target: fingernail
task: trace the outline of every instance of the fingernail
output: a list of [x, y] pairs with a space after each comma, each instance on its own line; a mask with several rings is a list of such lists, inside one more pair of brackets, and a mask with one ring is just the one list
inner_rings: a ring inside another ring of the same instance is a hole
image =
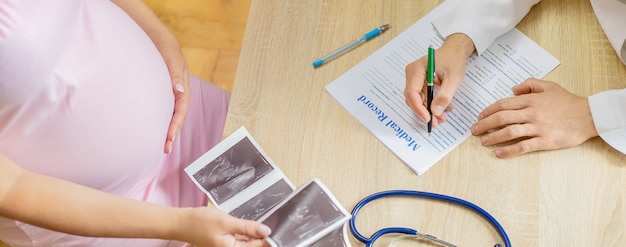
[[476, 124], [475, 124], [471, 126], [471, 131], [474, 135], [478, 130], [478, 128]]
[[262, 235], [263, 235], [267, 236], [271, 234], [271, 230], [268, 226], [264, 225], [260, 225], [258, 229], [258, 232]]
[[175, 87], [177, 91], [182, 93], [183, 92], [185, 91], [184, 86], [182, 84], [178, 83], [177, 83]]
[[478, 115], [478, 120], [484, 119], [483, 118], [483, 114], [482, 113]]
[[442, 106], [438, 105], [436, 105], [433, 109], [433, 114], [438, 116], [442, 114], [444, 110], [444, 108]]
[[480, 137], [482, 138], [480, 139], [482, 144], [484, 145], [485, 144], [488, 142], [488, 137], [486, 136], [482, 136], [484, 137]]
[[502, 156], [502, 152], [504, 151], [498, 149], [494, 151], [496, 152], [495, 153], [496, 157], [501, 157]]

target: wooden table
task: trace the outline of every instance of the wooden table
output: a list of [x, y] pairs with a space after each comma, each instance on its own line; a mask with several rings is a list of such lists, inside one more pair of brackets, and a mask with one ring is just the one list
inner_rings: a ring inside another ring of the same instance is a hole
[[[252, 2], [224, 134], [228, 135], [244, 125], [266, 152], [295, 184], [299, 185], [313, 177], [319, 177], [349, 211], [362, 198], [374, 192], [392, 189], [411, 189], [445, 194], [466, 199], [484, 208], [500, 221], [507, 231], [514, 246], [623, 246], [626, 242], [626, 157], [596, 137], [579, 146], [563, 150], [536, 152], [509, 159], [497, 159], [492, 148], [480, 145], [479, 138], [471, 136], [422, 176], [418, 176], [357, 121], [324, 90], [325, 86], [393, 38], [438, 5], [439, 1], [381, 1], [375, 0], [305, 1], [259, 0]], [[533, 7], [529, 15], [517, 26], [520, 30], [561, 61], [561, 65], [545, 78], [559, 83], [574, 93], [587, 96], [603, 90], [626, 87], [626, 66], [622, 65], [606, 38], [587, 0], [551, 1], [546, 0]], [[362, 210], [358, 222], [361, 231], [367, 235], [384, 226], [407, 226], [462, 246], [490, 246], [502, 242], [486, 221], [470, 211], [453, 205], [420, 199], [391, 199], [374, 203]], [[311, 61], [353, 40], [372, 28], [389, 22], [394, 26], [382, 35], [318, 69], [313, 69]], [[391, 238], [385, 238], [376, 246], [386, 246]], [[350, 236], [353, 246], [362, 245]]]

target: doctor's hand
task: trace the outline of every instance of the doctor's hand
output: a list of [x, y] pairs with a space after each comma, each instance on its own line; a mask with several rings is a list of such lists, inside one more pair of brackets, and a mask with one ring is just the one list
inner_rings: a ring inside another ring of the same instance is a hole
[[272, 232], [269, 228], [259, 222], [248, 220], [239, 219], [217, 209], [206, 207], [200, 207], [196, 208], [184, 208], [180, 210], [186, 210], [171, 239], [176, 239], [182, 241], [201, 247], [265, 247], [270, 245], [264, 239]]
[[539, 150], [550, 150], [576, 146], [597, 135], [587, 98], [574, 95], [555, 83], [531, 78], [523, 83], [512, 88], [513, 92], [516, 96], [500, 100], [487, 107], [479, 114], [477, 122], [470, 128], [473, 135], [483, 135], [480, 140], [483, 145], [493, 145], [511, 142], [496, 148], [495, 153], [497, 157], [504, 158]]
[[[444, 110], [450, 110], [452, 97], [460, 85], [465, 75], [467, 58], [472, 54], [475, 49], [473, 42], [469, 37], [464, 34], [456, 33], [449, 36], [435, 53], [435, 79], [434, 84], [440, 88], [435, 95], [431, 107], [432, 112], [435, 117], [433, 120], [433, 127], [437, 127], [439, 123], [445, 121], [445, 117]], [[427, 122], [430, 120], [430, 115], [426, 106], [426, 86], [427, 56], [425, 56], [406, 66], [406, 83], [404, 92], [406, 103], [422, 121]]]

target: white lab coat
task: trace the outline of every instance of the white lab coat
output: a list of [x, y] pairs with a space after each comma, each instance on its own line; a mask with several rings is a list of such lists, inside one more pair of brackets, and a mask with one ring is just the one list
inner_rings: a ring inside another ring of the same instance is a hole
[[[488, 48], [496, 38], [513, 28], [529, 11], [532, 6], [540, 0], [463, 0], [453, 9], [436, 19], [432, 24], [443, 38], [455, 33], [463, 33], [469, 36], [473, 41], [479, 55]], [[601, 138], [610, 145], [626, 155], [626, 89], [604, 91], [588, 97], [588, 101], [590, 106], [595, 127]], [[591, 0], [592, 5], [598, 19], [612, 45], [622, 62], [626, 65], [626, 29], [620, 27], [626, 23], [626, 0]]]

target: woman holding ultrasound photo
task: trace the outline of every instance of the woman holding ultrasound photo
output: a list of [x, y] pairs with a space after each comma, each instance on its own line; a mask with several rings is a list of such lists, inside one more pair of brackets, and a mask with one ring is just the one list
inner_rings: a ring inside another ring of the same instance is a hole
[[229, 96], [225, 91], [188, 74], [185, 62], [176, 39], [141, 0], [79, 0], [61, 1], [39, 0], [0, 0], [0, 240], [14, 247], [39, 246], [204, 246], [266, 246], [264, 239], [271, 231], [268, 227], [257, 222], [238, 219], [216, 209], [206, 207], [208, 199], [185, 174], [182, 169], [221, 140]]

